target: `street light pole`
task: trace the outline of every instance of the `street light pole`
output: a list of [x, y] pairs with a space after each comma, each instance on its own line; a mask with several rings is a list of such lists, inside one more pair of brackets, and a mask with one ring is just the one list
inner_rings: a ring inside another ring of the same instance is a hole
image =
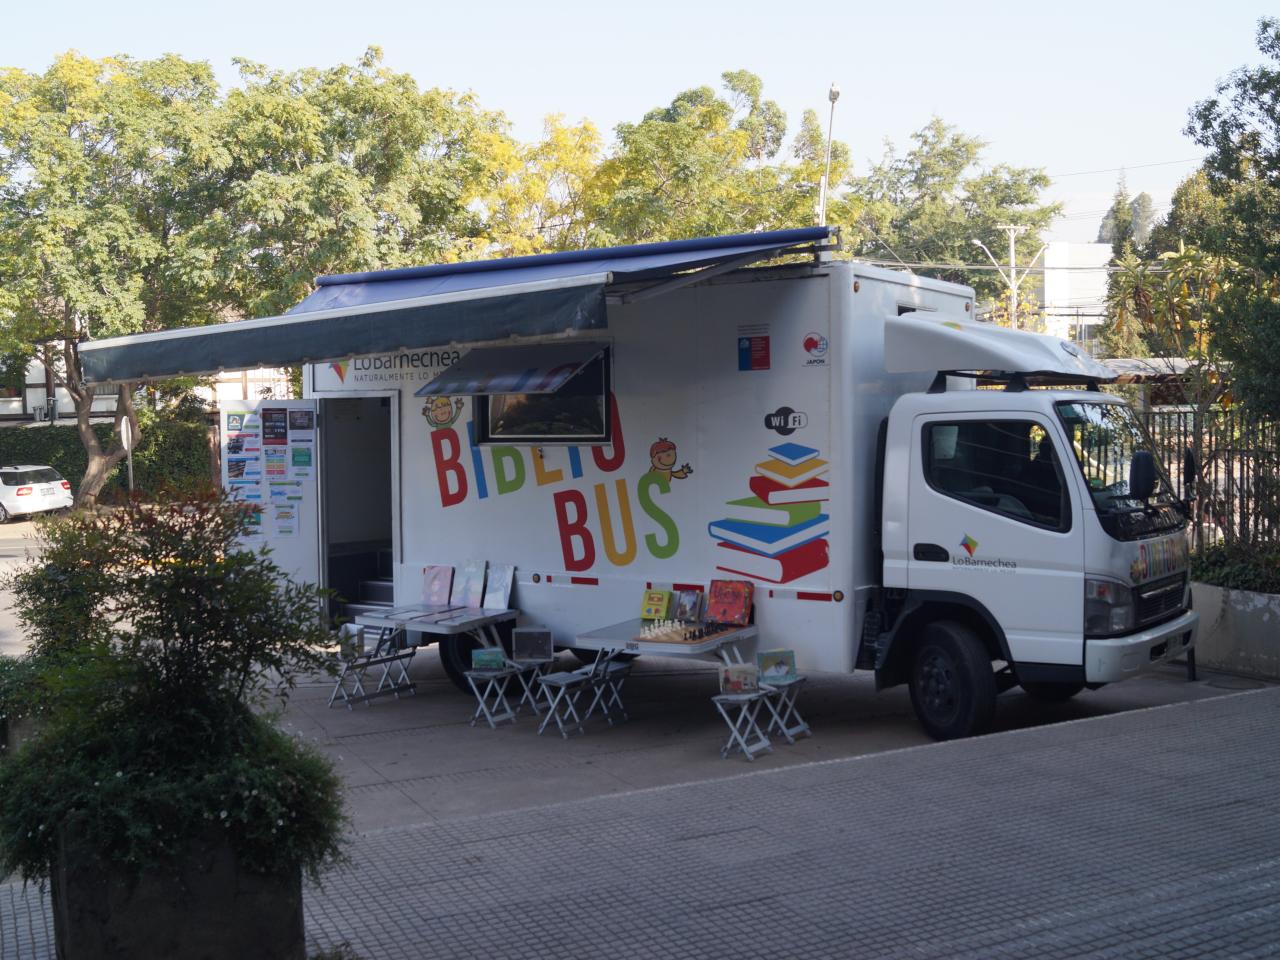
[[835, 104], [840, 95], [840, 91], [833, 81], [830, 87], [828, 97], [830, 104], [829, 122], [825, 153], [824, 168], [820, 187], [819, 226], [826, 226], [826, 212], [832, 149], [832, 134]]

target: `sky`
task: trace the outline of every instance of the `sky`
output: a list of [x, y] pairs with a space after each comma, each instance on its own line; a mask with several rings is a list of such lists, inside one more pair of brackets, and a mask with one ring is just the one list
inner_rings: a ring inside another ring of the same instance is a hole
[[484, 107], [505, 112], [517, 137], [534, 139], [547, 113], [590, 119], [606, 133], [693, 86], [718, 85], [722, 71], [745, 68], [763, 77], [765, 95], [784, 107], [793, 133], [804, 108], [817, 109], [826, 123], [828, 86], [839, 85], [833, 135], [850, 146], [858, 173], [883, 154], [886, 139], [902, 146], [933, 114], [988, 143], [983, 163], [1041, 167], [1056, 181], [1045, 197], [1065, 207], [1045, 239], [1092, 242], [1123, 167], [1130, 193], [1149, 192], [1162, 214], [1177, 183], [1194, 170], [1203, 151], [1182, 133], [1189, 109], [1235, 69], [1260, 60], [1254, 42], [1257, 20], [1270, 12], [1259, 3], [1216, 1], [1017, 3], [950, 2], [791, 4], [753, 0], [615, 3], [572, 0], [459, 2], [221, 0], [214, 6], [198, 3], [59, 0], [58, 4], [20, 3], [6, 10], [0, 35], [0, 65], [39, 71], [68, 48], [96, 58], [123, 52], [142, 59], [168, 52], [211, 62], [224, 84], [236, 82], [235, 56], [285, 69], [355, 61], [370, 44], [383, 47], [386, 66], [411, 73], [422, 86], [474, 91]]

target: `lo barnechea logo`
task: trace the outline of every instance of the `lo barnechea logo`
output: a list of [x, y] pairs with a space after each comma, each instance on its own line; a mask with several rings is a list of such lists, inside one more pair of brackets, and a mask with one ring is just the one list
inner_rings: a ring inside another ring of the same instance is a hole
[[967, 567], [980, 568], [995, 572], [1014, 572], [1017, 568], [1017, 562], [999, 558], [975, 558], [979, 542], [966, 533], [959, 542], [959, 546], [964, 550], [966, 555], [953, 556], [951, 560], [953, 567]]
[[806, 426], [808, 422], [807, 414], [801, 411], [797, 411], [787, 406], [781, 406], [775, 412], [765, 415], [764, 422], [766, 428], [774, 431], [783, 436], [787, 436]]
[[960, 542], [960, 546], [965, 550], [970, 557], [974, 555], [979, 543], [967, 534], [966, 533]]

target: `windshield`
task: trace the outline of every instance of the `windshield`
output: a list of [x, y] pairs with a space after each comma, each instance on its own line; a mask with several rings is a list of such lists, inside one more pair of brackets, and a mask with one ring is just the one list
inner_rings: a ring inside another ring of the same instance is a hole
[[10, 471], [0, 474], [0, 481], [6, 486], [17, 486], [38, 483], [60, 482], [62, 478], [53, 468], [40, 468], [31, 470], [17, 471]]
[[[1125, 405], [1091, 402], [1058, 402], [1057, 407], [1097, 511], [1129, 510], [1142, 507], [1142, 503], [1129, 495], [1129, 468], [1135, 451], [1141, 449], [1156, 455], [1151, 442], [1131, 409]], [[1151, 503], [1173, 502], [1171, 487], [1157, 458], [1157, 479]]]

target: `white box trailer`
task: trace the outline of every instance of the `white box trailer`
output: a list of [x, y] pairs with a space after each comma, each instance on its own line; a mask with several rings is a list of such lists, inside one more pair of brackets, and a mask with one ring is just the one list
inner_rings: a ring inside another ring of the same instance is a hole
[[[507, 261], [330, 278], [293, 313], [211, 333], [199, 344], [131, 337], [90, 346], [86, 357], [102, 378], [163, 374], [215, 362], [341, 356], [304, 366], [304, 399], [224, 413], [224, 483], [263, 504], [263, 535], [292, 574], [353, 593], [353, 584], [390, 580], [386, 599], [402, 605], [422, 599], [424, 567], [480, 560], [516, 566], [512, 605], [570, 649], [577, 634], [636, 615], [646, 588], [704, 587], [711, 579], [752, 579], [760, 648], [792, 648], [802, 671], [875, 670], [882, 685], [909, 681], [920, 720], [937, 737], [964, 735], [985, 725], [1000, 690], [1016, 684], [1049, 699], [1122, 678], [1187, 650], [1197, 621], [1187, 607], [1185, 517], [1127, 406], [1088, 387], [1109, 374], [1067, 342], [974, 322], [972, 289], [828, 257], [829, 233], [823, 228]], [[377, 332], [412, 309], [443, 314], [444, 333]], [[470, 649], [452, 639], [440, 651], [455, 679]], [[808, 261], [747, 270], [747, 261], [797, 251]], [[362, 347], [414, 338], [426, 345], [376, 352]], [[252, 465], [260, 438], [262, 477], [242, 476]], [[1005, 389], [973, 390], [979, 372]], [[1026, 389], [1037, 381], [1071, 384], [1067, 390]], [[600, 297], [574, 299], [597, 283]]]

